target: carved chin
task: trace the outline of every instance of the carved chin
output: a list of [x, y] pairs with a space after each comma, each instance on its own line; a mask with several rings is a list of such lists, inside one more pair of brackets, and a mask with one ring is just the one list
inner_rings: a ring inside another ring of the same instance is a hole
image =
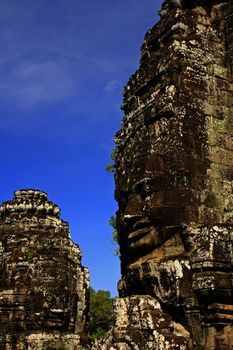
[[157, 247], [159, 243], [159, 240], [158, 233], [155, 228], [152, 226], [150, 227], [142, 228], [135, 231], [129, 234], [128, 239], [128, 248], [131, 250], [147, 249], [153, 249]]

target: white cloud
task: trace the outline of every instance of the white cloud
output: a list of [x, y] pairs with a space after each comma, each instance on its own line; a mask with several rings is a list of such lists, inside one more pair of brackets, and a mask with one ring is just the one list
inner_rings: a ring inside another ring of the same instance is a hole
[[37, 60], [36, 59], [29, 61], [24, 61], [7, 68], [0, 84], [0, 94], [2, 98], [16, 104], [19, 108], [24, 109], [31, 108], [38, 104], [52, 102], [66, 99], [72, 97], [74, 93], [75, 81], [78, 77], [74, 77], [66, 65], [62, 60], [57, 60], [43, 59]]
[[116, 91], [121, 88], [122, 88], [122, 83], [118, 80], [113, 80], [109, 81], [105, 86], [104, 89], [105, 91], [110, 93]]

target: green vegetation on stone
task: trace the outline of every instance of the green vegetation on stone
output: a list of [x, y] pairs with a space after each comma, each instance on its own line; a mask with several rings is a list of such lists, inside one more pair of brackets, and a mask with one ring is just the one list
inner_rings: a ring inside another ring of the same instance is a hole
[[114, 162], [110, 163], [108, 163], [105, 168], [106, 171], [110, 173], [114, 173], [115, 169], [114, 161], [115, 159], [115, 151], [113, 150], [110, 155], [110, 159]]
[[118, 243], [118, 237], [116, 221], [116, 215], [112, 215], [114, 216], [111, 216], [109, 220], [109, 224], [114, 230], [112, 234], [112, 238], [111, 241], [114, 246], [115, 246], [114, 253], [115, 256], [119, 256], [120, 255], [120, 251]]

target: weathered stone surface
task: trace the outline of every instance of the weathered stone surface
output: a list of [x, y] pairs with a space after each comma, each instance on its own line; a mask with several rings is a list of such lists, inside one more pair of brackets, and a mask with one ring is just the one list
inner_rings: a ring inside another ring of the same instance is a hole
[[95, 343], [91, 350], [139, 350], [143, 349], [154, 350], [163, 350], [178, 349], [183, 350], [188, 349], [188, 344], [190, 341], [190, 333], [180, 324], [172, 321], [171, 317], [163, 312], [159, 303], [153, 298], [149, 296], [142, 296], [138, 295], [125, 298], [118, 298], [115, 302], [115, 314], [116, 322], [111, 332], [111, 337]]
[[[139, 68], [125, 87], [123, 107], [125, 114], [121, 129], [116, 136], [115, 171], [116, 188], [115, 195], [119, 205], [117, 221], [121, 258], [122, 278], [119, 284], [120, 299], [116, 311], [116, 324], [110, 337], [102, 344], [96, 344], [95, 349], [123, 350], [134, 349], [209, 349], [228, 350], [233, 348], [232, 257], [233, 211], [233, 65], [233, 1], [172, 0], [163, 2], [160, 22], [147, 33], [141, 50], [142, 56]], [[149, 307], [147, 320], [152, 319], [150, 331], [146, 332], [143, 327], [144, 317], [139, 306], [135, 307], [135, 299], [142, 306], [150, 299], [157, 307]], [[156, 324], [156, 320], [164, 319], [163, 330]], [[155, 309], [160, 312], [155, 318]]]
[[47, 193], [35, 190], [16, 191], [14, 200], [3, 203], [0, 207], [0, 338], [0, 349], [40, 350], [45, 349], [81, 349], [81, 344], [86, 342], [85, 336], [87, 324], [87, 313], [89, 282], [88, 270], [81, 265], [81, 249], [71, 241], [68, 223], [60, 219], [60, 209], [54, 204], [47, 200]]

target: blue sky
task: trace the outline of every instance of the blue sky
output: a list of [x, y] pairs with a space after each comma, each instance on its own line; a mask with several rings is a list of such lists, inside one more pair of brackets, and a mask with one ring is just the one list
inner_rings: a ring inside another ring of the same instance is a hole
[[52, 201], [58, 204], [62, 211], [62, 218], [70, 223], [72, 239], [79, 244], [83, 252], [83, 264], [89, 267], [91, 275], [91, 284], [96, 289], [110, 290], [113, 296], [117, 294], [116, 285], [120, 276], [119, 261], [113, 254], [113, 248], [110, 241], [112, 229], [108, 224], [109, 217], [114, 214], [117, 208], [114, 198], [114, 189], [113, 176], [105, 172], [105, 166], [109, 161], [109, 155], [114, 147], [114, 134], [118, 131], [122, 117], [120, 106], [122, 102], [122, 89], [130, 76], [138, 66], [141, 46], [145, 32], [158, 21], [157, 13], [161, 4], [161, 0], [98, 0], [39, 0], [1, 0], [0, 27], [0, 45], [1, 49], [0, 64], [0, 126], [1, 164], [0, 202], [11, 199], [15, 190], [22, 188], [34, 188], [46, 191]]

